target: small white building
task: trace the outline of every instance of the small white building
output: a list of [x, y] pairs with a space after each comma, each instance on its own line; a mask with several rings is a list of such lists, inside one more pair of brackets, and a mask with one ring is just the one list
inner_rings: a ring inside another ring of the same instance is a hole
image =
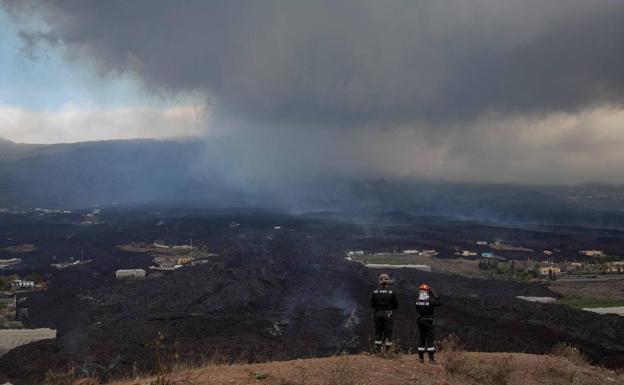
[[463, 250], [459, 252], [454, 253], [456, 254], [454, 255], [459, 255], [468, 257], [469, 256], [477, 256], [477, 252], [473, 252], [468, 250]]
[[606, 264], [607, 270], [608, 272], [612, 272], [623, 273], [624, 271], [624, 261], [613, 261], [615, 262], [610, 262]]
[[602, 250], [581, 250], [583, 251], [579, 251], [579, 253], [589, 257], [600, 257], [604, 256], [604, 254]]
[[360, 256], [365, 254], [366, 253], [362, 250], [350, 250], [352, 251], [347, 251], [346, 254], [348, 256], [355, 256], [360, 255]]
[[143, 269], [121, 269], [116, 271], [115, 275], [117, 279], [130, 279], [145, 278], [146, 276], [146, 271]]
[[11, 284], [12, 289], [32, 289], [36, 286], [34, 281], [15, 279]]

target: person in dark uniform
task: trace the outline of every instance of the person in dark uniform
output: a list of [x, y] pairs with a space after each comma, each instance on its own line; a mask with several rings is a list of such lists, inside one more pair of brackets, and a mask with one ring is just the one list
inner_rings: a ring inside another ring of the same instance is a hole
[[371, 296], [371, 306], [374, 311], [373, 317], [375, 329], [375, 350], [379, 351], [385, 346], [386, 349], [392, 346], [392, 341], [393, 323], [392, 312], [398, 308], [398, 303], [396, 295], [393, 290], [389, 289], [390, 279], [389, 275], [384, 273], [379, 276], [379, 288], [375, 290]]
[[424, 352], [427, 351], [430, 362], [435, 362], [434, 353], [435, 355], [434, 336], [434, 308], [441, 305], [441, 303], [438, 297], [428, 284], [424, 283], [419, 286], [418, 298], [416, 302], [416, 309], [418, 313], [418, 317], [417, 321], [419, 332], [418, 354], [420, 363], [424, 363]]

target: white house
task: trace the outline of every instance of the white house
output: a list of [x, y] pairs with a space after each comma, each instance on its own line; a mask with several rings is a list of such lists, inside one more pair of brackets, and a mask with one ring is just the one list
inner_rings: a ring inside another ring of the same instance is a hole
[[146, 271], [143, 269], [121, 269], [116, 271], [115, 275], [117, 279], [142, 278], [146, 278]]

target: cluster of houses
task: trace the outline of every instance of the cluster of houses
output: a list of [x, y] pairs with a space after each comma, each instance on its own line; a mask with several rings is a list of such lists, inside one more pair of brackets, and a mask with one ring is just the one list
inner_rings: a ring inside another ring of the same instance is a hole
[[438, 254], [437, 250], [432, 249], [428, 250], [408, 249], [399, 252], [396, 250], [392, 252], [388, 252], [368, 253], [363, 250], [350, 250], [345, 253], [349, 261], [354, 257], [369, 255], [370, 256], [389, 256], [406, 255], [427, 256], [432, 257]]
[[33, 280], [25, 279], [21, 279], [17, 277], [9, 281], [9, 287], [5, 289], [12, 293], [30, 291], [41, 290], [45, 289], [45, 282], [38, 283]]
[[[585, 262], [537, 262], [539, 261], [532, 262], [530, 257], [526, 260], [530, 264], [522, 263], [518, 266], [518, 261], [514, 259], [510, 260], [491, 251], [483, 251], [463, 250], [459, 249], [454, 254], [459, 257], [475, 258], [479, 259], [479, 268], [483, 268], [487, 269], [497, 265], [499, 262], [515, 264], [516, 269], [520, 268], [524, 270], [528, 269], [534, 271], [541, 276], [551, 279], [555, 279], [561, 276], [569, 274], [624, 274], [624, 260], [605, 262], [603, 257], [607, 256], [602, 250], [582, 250], [578, 252], [587, 257], [596, 258], [596, 260], [591, 259]], [[367, 256], [386, 256], [390, 257], [402, 254], [407, 255], [432, 256], [438, 255], [436, 250], [403, 250], [402, 252], [386, 253], [377, 253], [373, 254], [362, 250], [350, 250], [346, 252], [346, 259], [350, 261], [355, 260], [359, 260]], [[486, 241], [477, 241], [476, 245], [481, 246], [503, 245], [500, 242], [490, 243]], [[561, 251], [553, 248], [553, 250], [543, 250], [543, 254], [549, 257]], [[514, 246], [512, 251], [533, 251], [533, 250]], [[393, 265], [393, 267], [413, 267], [410, 265]], [[370, 264], [370, 268], [378, 265]], [[387, 267], [383, 264], [378, 267]]]
[[35, 281], [29, 280], [15, 279], [17, 280], [12, 281], [11, 284], [11, 288], [14, 290], [31, 290], [35, 289]]

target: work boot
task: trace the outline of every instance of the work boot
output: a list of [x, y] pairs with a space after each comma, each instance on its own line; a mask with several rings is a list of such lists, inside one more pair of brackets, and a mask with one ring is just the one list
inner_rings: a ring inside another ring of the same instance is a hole
[[435, 359], [434, 354], [433, 352], [428, 352], [429, 360], [430, 363], [434, 364], [436, 363]]
[[424, 364], [424, 354], [422, 353], [420, 353], [418, 354], [419, 358], [419, 362], [422, 364]]

